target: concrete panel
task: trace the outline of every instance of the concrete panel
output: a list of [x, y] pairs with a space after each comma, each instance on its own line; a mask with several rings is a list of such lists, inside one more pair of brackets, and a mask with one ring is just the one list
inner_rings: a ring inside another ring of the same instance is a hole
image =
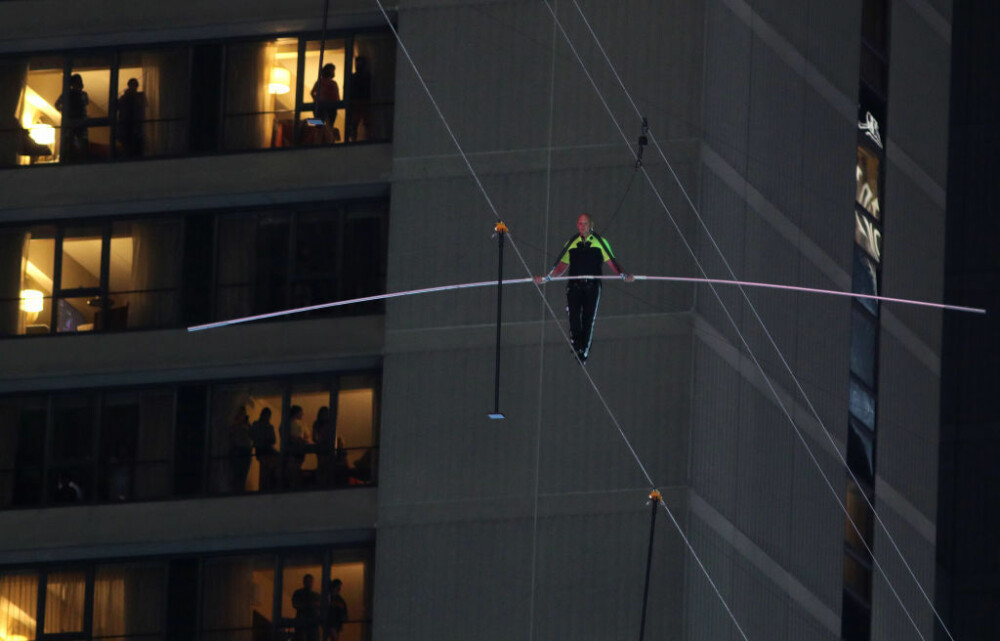
[[4, 195], [0, 216], [3, 221], [126, 214], [183, 210], [267, 205], [276, 203], [385, 195], [391, 167], [391, 145], [365, 145], [351, 148], [279, 151], [101, 164], [0, 170], [0, 190]]
[[120, 557], [222, 550], [368, 540], [376, 518], [376, 490], [371, 488], [334, 491], [219, 498], [36, 510], [19, 510], [0, 513], [0, 563], [36, 563], [71, 559]]
[[355, 318], [259, 323], [191, 334], [184, 329], [136, 332], [107, 335], [33, 337], [0, 341], [0, 360], [6, 364], [0, 374], [0, 391], [9, 392], [32, 390], [190, 381], [217, 378], [275, 375], [377, 367], [384, 340], [383, 317], [359, 317]]
[[[889, 109], [887, 117], [889, 136], [917, 162], [938, 185], [945, 186], [947, 175], [948, 112], [950, 68], [950, 46], [920, 15], [909, 2], [894, 2], [890, 14], [892, 19], [889, 58], [891, 62], [889, 77]], [[887, 207], [893, 207], [892, 201], [887, 201]]]

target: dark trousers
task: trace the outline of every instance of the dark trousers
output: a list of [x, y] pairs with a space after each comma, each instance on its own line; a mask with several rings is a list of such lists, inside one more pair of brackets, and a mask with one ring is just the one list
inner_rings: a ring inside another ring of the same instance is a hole
[[601, 282], [597, 280], [572, 280], [567, 285], [567, 309], [569, 316], [570, 333], [574, 349], [583, 361], [588, 355], [601, 293]]

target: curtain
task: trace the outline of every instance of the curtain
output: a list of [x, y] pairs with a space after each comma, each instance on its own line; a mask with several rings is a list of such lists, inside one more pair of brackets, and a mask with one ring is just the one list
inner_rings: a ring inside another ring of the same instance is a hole
[[203, 631], [201, 638], [207, 641], [251, 641], [256, 620], [254, 606], [270, 613], [270, 603], [263, 603], [254, 586], [254, 568], [255, 564], [253, 559], [237, 559], [218, 562], [206, 563], [203, 570], [204, 584], [202, 612], [202, 623]]
[[141, 61], [144, 77], [144, 88], [147, 105], [147, 122], [144, 128], [146, 155], [157, 155], [181, 153], [185, 150], [187, 141], [186, 117], [188, 110], [188, 68], [187, 49], [142, 52]]
[[0, 231], [0, 335], [16, 335], [23, 332], [23, 315], [20, 309], [20, 294], [25, 266], [25, 255], [29, 234], [22, 229], [9, 229]]
[[270, 146], [273, 116], [271, 112], [274, 99], [268, 91], [270, 70], [277, 48], [269, 42], [234, 45], [227, 47], [225, 120], [224, 143], [226, 149], [256, 149]]
[[[131, 222], [133, 249], [131, 273], [131, 291], [128, 295], [128, 328], [148, 328], [172, 326], [178, 317], [177, 298], [178, 259], [180, 252], [180, 236], [178, 223], [174, 221], [139, 221]], [[172, 291], [146, 291], [165, 289]]]
[[169, 491], [170, 476], [171, 442], [173, 419], [173, 393], [169, 391], [149, 391], [141, 394], [139, 401], [139, 420], [137, 444], [134, 493], [137, 498], [159, 498], [167, 495]]
[[18, 636], [30, 639], [36, 638], [36, 624], [38, 577], [36, 573], [27, 572], [0, 575], [0, 638], [12, 639]]
[[231, 487], [231, 450], [230, 429], [239, 408], [244, 407], [247, 411], [251, 421], [255, 420], [253, 409], [254, 402], [249, 387], [242, 386], [238, 387], [217, 387], [213, 389], [212, 400], [211, 429], [211, 490], [215, 492], [237, 491], [241, 489]]
[[244, 215], [237, 217], [221, 218], [219, 222], [219, 240], [217, 264], [217, 281], [215, 291], [215, 319], [225, 319], [248, 315], [253, 312], [253, 282], [256, 269], [257, 217]]
[[26, 61], [20, 60], [0, 61], [0, 167], [18, 165], [19, 156], [23, 149], [25, 135], [18, 119], [18, 113], [26, 80], [28, 66]]
[[93, 637], [154, 637], [159, 634], [163, 626], [162, 615], [162, 605], [164, 597], [164, 569], [158, 565], [101, 566], [95, 574], [93, 601]]
[[395, 40], [390, 36], [365, 36], [355, 39], [355, 58], [364, 57], [368, 59], [371, 76], [371, 130], [368, 134], [368, 140], [388, 140], [392, 138], [393, 116], [393, 106], [395, 86]]

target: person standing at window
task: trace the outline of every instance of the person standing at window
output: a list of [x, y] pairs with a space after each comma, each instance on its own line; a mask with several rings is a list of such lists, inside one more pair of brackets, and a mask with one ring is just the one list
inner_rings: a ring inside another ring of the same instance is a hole
[[339, 641], [340, 635], [344, 624], [348, 618], [348, 612], [346, 602], [341, 595], [342, 581], [338, 578], [334, 578], [329, 584], [329, 602], [327, 612], [327, 627], [326, 636], [324, 641]]
[[143, 147], [143, 127], [145, 115], [146, 103], [145, 93], [138, 91], [139, 81], [135, 78], [130, 78], [127, 83], [127, 88], [118, 99], [117, 112], [118, 123], [117, 130], [117, 135], [122, 147], [122, 153], [124, 157], [137, 157], [142, 155]]
[[286, 450], [286, 477], [289, 487], [295, 488], [301, 486], [301, 469], [304, 462], [306, 452], [311, 444], [311, 440], [303, 421], [303, 409], [297, 405], [292, 405], [289, 411], [288, 436], [288, 446]]
[[321, 595], [313, 590], [314, 578], [312, 574], [306, 574], [303, 578], [303, 587], [294, 591], [292, 597], [292, 604], [296, 612], [294, 627], [294, 641], [318, 641], [321, 610]]
[[231, 478], [230, 491], [241, 493], [246, 490], [246, 481], [251, 462], [253, 443], [250, 433], [250, 427], [249, 418], [245, 407], [241, 405], [237, 410], [229, 429], [230, 465]]
[[338, 110], [340, 103], [340, 93], [339, 86], [334, 78], [335, 74], [335, 64], [329, 63], [323, 66], [320, 77], [314, 85], [310, 93], [314, 101], [314, 116], [323, 121], [329, 132], [333, 134], [332, 142], [336, 142], [339, 138], [335, 125]]
[[272, 413], [270, 408], [265, 407], [261, 410], [258, 420], [251, 425], [249, 432], [259, 464], [259, 490], [265, 491], [277, 488], [277, 475], [279, 463], [279, 455], [275, 446], [277, 441], [274, 427], [270, 421]]
[[360, 124], [364, 123], [365, 139], [371, 139], [372, 111], [371, 105], [372, 91], [372, 78], [367, 57], [359, 56], [355, 60], [355, 72], [351, 75], [349, 89], [350, 117], [347, 129], [347, 141], [354, 141], [358, 140], [358, 129]]
[[88, 129], [86, 124], [89, 99], [88, 93], [82, 90], [84, 86], [81, 74], [72, 74], [69, 81], [67, 91], [59, 96], [56, 101], [55, 106], [62, 114], [62, 142], [61, 157], [63, 162], [74, 162], [86, 158], [89, 150], [89, 140]]

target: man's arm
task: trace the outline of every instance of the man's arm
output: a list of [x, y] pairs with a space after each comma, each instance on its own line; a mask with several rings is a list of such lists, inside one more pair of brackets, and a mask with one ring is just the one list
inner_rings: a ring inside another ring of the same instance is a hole
[[561, 275], [566, 271], [570, 264], [566, 262], [559, 262], [556, 267], [551, 270], [546, 276], [535, 276], [533, 281], [537, 284], [541, 284], [547, 280]]
[[623, 270], [619, 268], [617, 262], [613, 259], [609, 259], [605, 262], [616, 275], [622, 276], [620, 277], [627, 282], [634, 282], [635, 278], [633, 275], [629, 274]]

